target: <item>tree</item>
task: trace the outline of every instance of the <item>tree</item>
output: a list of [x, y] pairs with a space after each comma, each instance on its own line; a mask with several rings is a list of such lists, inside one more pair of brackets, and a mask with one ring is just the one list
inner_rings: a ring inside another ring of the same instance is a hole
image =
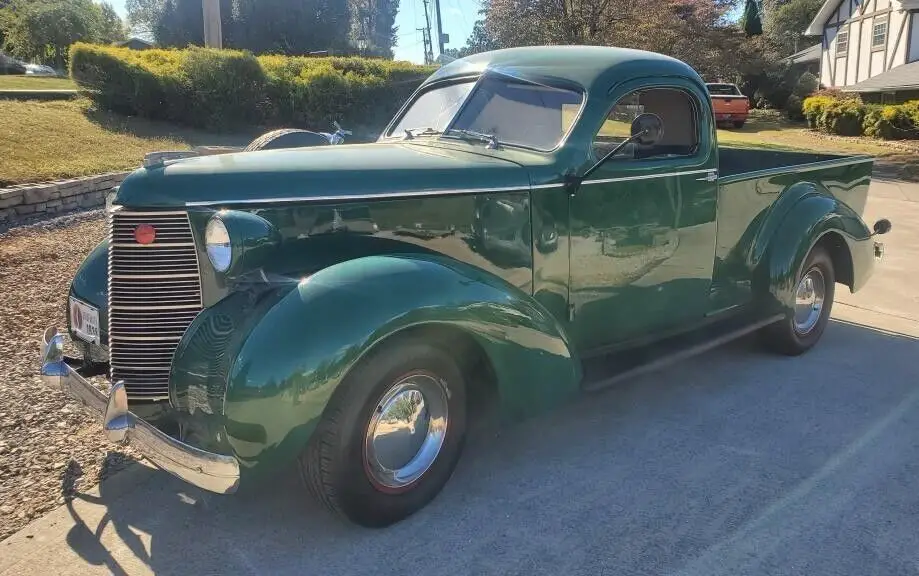
[[165, 8], [165, 0], [126, 0], [126, 8], [128, 16], [128, 22], [134, 33], [150, 38], [155, 38], [154, 31], [158, 21]]
[[350, 0], [351, 29], [351, 44], [359, 49], [363, 55], [393, 58], [393, 48], [396, 44], [398, 27], [394, 25], [399, 6], [399, 0]]
[[[348, 0], [220, 0], [221, 30], [224, 47], [250, 50], [255, 53], [302, 54], [313, 51], [330, 50], [342, 52], [350, 51], [351, 47], [349, 40], [352, 28]], [[129, 20], [136, 30], [152, 37], [159, 45], [167, 47], [184, 47], [188, 45], [204, 45], [202, 0], [128, 0]], [[391, 54], [394, 37], [394, 20], [399, 0], [373, 0], [375, 8], [365, 22], [374, 53]], [[366, 4], [370, 0], [358, 0]]]
[[743, 29], [748, 36], [754, 36], [762, 34], [763, 30], [762, 22], [760, 16], [760, 10], [755, 0], [746, 0], [745, 9], [741, 21]]
[[691, 64], [704, 76], [724, 68], [723, 62], [738, 41], [736, 27], [724, 19], [735, 0], [660, 0], [653, 2], [638, 2], [634, 0], [492, 0], [485, 7], [484, 38], [500, 47], [553, 44], [579, 44], [616, 46], [649, 50], [677, 57]]
[[[484, 18], [476, 21], [464, 47], [459, 49], [453, 48], [444, 50], [444, 55], [454, 59], [462, 58], [477, 53], [498, 49], [502, 47], [497, 41], [488, 34], [485, 25]], [[485, 11], [483, 8], [479, 13], [484, 16]]]
[[811, 42], [804, 37], [804, 32], [823, 4], [822, 0], [790, 0], [785, 3], [767, 8], [765, 14], [765, 33], [779, 48], [783, 55], [789, 55], [804, 48]]
[[111, 37], [123, 37], [120, 20], [110, 6], [106, 8], [87, 0], [14, 0], [0, 12], [0, 26], [4, 31], [4, 48], [14, 55], [22, 59], [49, 63], [59, 70], [65, 68], [69, 46], [76, 41], [102, 42]]
[[236, 5], [238, 9], [235, 25], [239, 33], [232, 43], [233, 47], [244, 48], [257, 53], [303, 54], [322, 50], [347, 51], [352, 47], [349, 41], [351, 28], [348, 0], [238, 0]]
[[103, 43], [109, 44], [126, 39], [126, 28], [124, 23], [110, 4], [106, 2], [102, 2], [99, 6], [100, 14], [98, 32], [96, 40]]

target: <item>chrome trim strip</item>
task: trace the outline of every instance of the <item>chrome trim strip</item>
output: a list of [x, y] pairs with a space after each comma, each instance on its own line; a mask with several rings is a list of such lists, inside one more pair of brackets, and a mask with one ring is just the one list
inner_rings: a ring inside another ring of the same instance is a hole
[[109, 277], [120, 279], [147, 280], [165, 279], [184, 278], [198, 278], [198, 274], [179, 274], [157, 275], [152, 275], [114, 274]]
[[185, 207], [198, 207], [218, 205], [255, 204], [266, 203], [320, 202], [337, 201], [368, 200], [386, 198], [395, 200], [403, 198], [414, 197], [461, 195], [483, 193], [524, 192], [531, 190], [531, 186], [514, 186], [516, 187], [483, 188], [426, 190], [391, 193], [385, 193], [346, 195], [313, 196], [303, 197], [275, 198], [238, 199], [186, 202]]
[[[41, 363], [40, 374], [45, 385], [60, 390], [66, 395], [82, 403], [95, 418], [102, 421], [104, 435], [113, 442], [130, 444], [159, 468], [195, 486], [215, 493], [228, 494], [237, 491], [240, 479], [239, 461], [233, 456], [208, 452], [184, 443], [162, 432], [129, 411], [123, 382], [113, 384], [108, 397], [64, 362], [63, 347], [63, 336], [52, 326], [44, 332], [41, 343]], [[161, 400], [169, 398], [161, 395], [140, 396], [147, 400]]]
[[644, 180], [671, 177], [695, 175], [698, 174], [706, 174], [714, 170], [710, 168], [705, 169], [655, 174], [648, 174], [636, 176], [620, 177], [615, 178], [591, 180], [582, 182], [582, 186], [597, 184], [601, 184], [619, 182], [638, 180]]
[[110, 336], [111, 340], [130, 341], [177, 341], [181, 339], [181, 335], [177, 336], [162, 337], [140, 336], [135, 337], [125, 336]]
[[183, 247], [181, 248], [193, 247], [196, 245], [192, 242], [171, 242], [157, 243], [155, 242], [150, 244], [128, 243], [113, 243], [113, 246], [121, 248], [137, 248], [141, 249], [164, 248], [176, 248]]
[[[523, 192], [536, 189], [547, 189], [565, 187], [564, 182], [531, 186], [526, 186], [491, 188], [475, 188], [428, 190], [387, 193], [348, 195], [338, 195], [279, 198], [238, 199], [185, 202], [186, 207], [201, 207], [219, 205], [308, 202], [351, 201], [369, 200], [386, 198], [395, 200], [413, 197], [465, 195], [483, 193]], [[711, 169], [622, 177], [618, 178], [584, 181], [582, 185], [596, 184], [634, 180], [639, 180], [706, 173], [711, 171]]]
[[119, 215], [123, 217], [131, 217], [136, 216], [140, 217], [161, 216], [185, 216], [185, 211], [148, 211], [146, 212], [130, 211], [124, 210], [124, 206], [119, 206], [117, 211], [121, 212], [123, 209], [124, 211]]
[[162, 306], [130, 306], [114, 305], [114, 304], [109, 308], [120, 310], [150, 311], [155, 310], [179, 310], [183, 309], [200, 310], [200, 306], [196, 304], [170, 305]]

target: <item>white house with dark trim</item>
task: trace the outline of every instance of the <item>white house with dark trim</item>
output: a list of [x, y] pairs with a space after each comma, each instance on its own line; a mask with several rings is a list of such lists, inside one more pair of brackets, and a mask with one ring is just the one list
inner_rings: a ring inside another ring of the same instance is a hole
[[869, 99], [885, 102], [896, 102], [919, 98], [919, 0], [827, 0], [804, 34], [821, 38], [820, 81], [825, 86], [861, 93]]

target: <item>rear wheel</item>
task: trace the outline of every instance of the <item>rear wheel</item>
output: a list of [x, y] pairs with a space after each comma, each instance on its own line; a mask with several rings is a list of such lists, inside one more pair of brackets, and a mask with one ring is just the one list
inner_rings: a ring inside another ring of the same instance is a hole
[[835, 272], [832, 260], [825, 249], [819, 245], [814, 247], [808, 256], [797, 279], [795, 291], [795, 301], [793, 309], [785, 319], [769, 326], [763, 332], [764, 342], [770, 348], [785, 355], [798, 355], [812, 348], [822, 336], [830, 316], [835, 292]]
[[745, 121], [741, 120], [737, 120], [739, 121], [734, 121], [733, 124], [734, 128], [739, 129], [743, 127], [745, 123]]
[[464, 443], [466, 422], [465, 382], [461, 371], [450, 354], [436, 346], [417, 340], [401, 340], [384, 346], [364, 360], [352, 371], [335, 394], [300, 461], [302, 477], [309, 490], [330, 508], [358, 524], [370, 527], [382, 527], [402, 520], [425, 506], [437, 495], [453, 473]]

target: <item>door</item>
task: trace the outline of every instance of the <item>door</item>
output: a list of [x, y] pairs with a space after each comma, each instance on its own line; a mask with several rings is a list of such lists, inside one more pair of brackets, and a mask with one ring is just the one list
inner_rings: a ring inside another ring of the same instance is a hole
[[573, 329], [579, 350], [588, 351], [687, 326], [703, 319], [708, 309], [715, 246], [716, 163], [710, 110], [699, 100], [699, 89], [676, 81], [672, 84], [630, 84], [614, 92], [610, 100], [613, 104], [595, 136], [592, 153], [597, 161], [629, 136], [632, 121], [639, 113], [656, 113], [663, 122], [663, 135], [655, 145], [645, 148], [630, 143], [586, 179], [570, 198], [570, 296], [574, 314]]

